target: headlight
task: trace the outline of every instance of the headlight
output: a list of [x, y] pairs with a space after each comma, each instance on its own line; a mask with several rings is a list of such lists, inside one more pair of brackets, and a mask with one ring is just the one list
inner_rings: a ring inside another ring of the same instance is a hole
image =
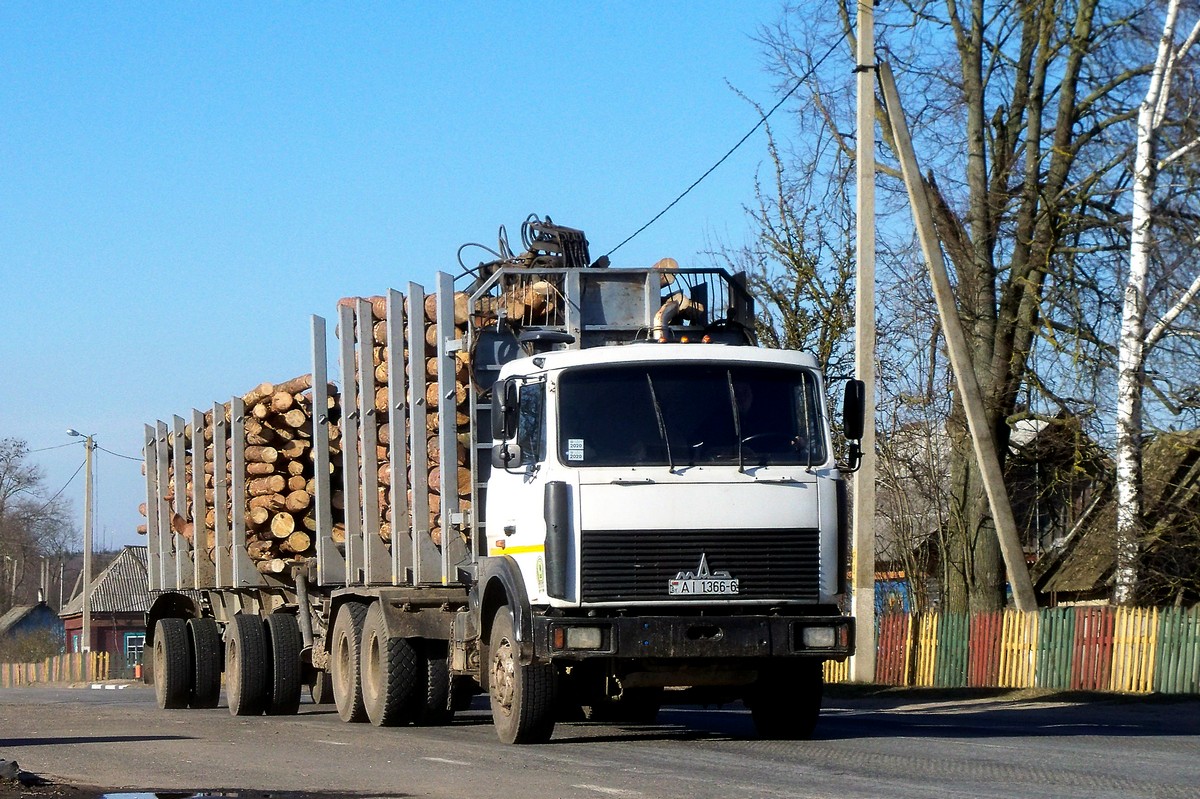
[[600, 627], [579, 626], [555, 627], [552, 632], [552, 643], [555, 650], [600, 650], [603, 646], [603, 633]]
[[802, 638], [804, 648], [821, 649], [833, 648], [836, 643], [836, 630], [832, 627], [807, 627], [803, 629]]
[[589, 649], [593, 650], [602, 648], [602, 630], [598, 627], [567, 627], [566, 632], [566, 649]]

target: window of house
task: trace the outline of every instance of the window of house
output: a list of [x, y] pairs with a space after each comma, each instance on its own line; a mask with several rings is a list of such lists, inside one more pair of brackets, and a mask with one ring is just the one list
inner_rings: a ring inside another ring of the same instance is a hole
[[146, 636], [145, 633], [124, 633], [124, 649], [127, 666], [131, 667], [143, 663], [143, 654]]

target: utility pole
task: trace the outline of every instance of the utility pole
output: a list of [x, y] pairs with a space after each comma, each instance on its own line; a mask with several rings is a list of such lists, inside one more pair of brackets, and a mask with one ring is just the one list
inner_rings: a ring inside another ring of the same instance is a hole
[[92, 548], [93, 520], [93, 462], [94, 440], [92, 435], [85, 437], [85, 491], [83, 573], [82, 651], [90, 653], [92, 644], [91, 629]]
[[68, 429], [68, 435], [84, 438], [85, 450], [85, 482], [83, 546], [83, 575], [81, 648], [83, 652], [91, 652], [91, 604], [93, 520], [92, 516], [93, 500], [93, 471], [94, 435], [84, 435], [73, 429]]
[[852, 614], [855, 619], [855, 653], [851, 662], [851, 680], [855, 682], [873, 682], [875, 672], [875, 488], [876, 466], [875, 421], [876, 376], [875, 372], [876, 336], [875, 311], [875, 75], [873, 17], [873, 0], [859, 0], [857, 10], [856, 76], [857, 80], [856, 215], [856, 266], [855, 353], [857, 378], [865, 384], [864, 415], [866, 422], [861, 443], [862, 457], [861, 467], [854, 477], [852, 532], [853, 561], [852, 572]]
[[917, 232], [930, 273], [931, 281], [957, 384], [966, 414], [977, 463], [983, 480], [1006, 569], [1017, 609], [1026, 612], [1037, 610], [1036, 597], [1017, 531], [1009, 497], [1005, 488], [992, 430], [987, 421], [981, 393], [971, 361], [968, 346], [934, 224], [928, 196], [921, 178], [909, 132], [889, 65], [883, 63], [880, 67], [880, 81]]

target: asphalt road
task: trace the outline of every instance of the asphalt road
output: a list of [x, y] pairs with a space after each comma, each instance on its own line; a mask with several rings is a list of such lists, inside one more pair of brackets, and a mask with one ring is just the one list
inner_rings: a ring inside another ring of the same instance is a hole
[[1041, 797], [1053, 798], [1200, 797], [1200, 700], [901, 692], [831, 697], [814, 741], [794, 742], [754, 741], [749, 715], [744, 709], [665, 708], [654, 726], [560, 723], [549, 745], [509, 748], [497, 742], [482, 701], [445, 728], [377, 728], [341, 723], [330, 706], [303, 705], [297, 717], [234, 718], [225, 710], [159, 711], [148, 688], [136, 686], [121, 690], [23, 688], [0, 690], [0, 756], [54, 781], [124, 791], [217, 791], [246, 799], [289, 799], [300, 796], [352, 797], [626, 797], [630, 799], [773, 797], [876, 797], [892, 799], [939, 797]]

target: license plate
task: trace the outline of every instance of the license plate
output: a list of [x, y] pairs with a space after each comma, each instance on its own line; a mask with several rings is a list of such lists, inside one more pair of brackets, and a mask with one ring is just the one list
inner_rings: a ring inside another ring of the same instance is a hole
[[674, 596], [709, 595], [735, 595], [739, 593], [738, 578], [728, 579], [674, 579], [669, 581], [669, 595]]

